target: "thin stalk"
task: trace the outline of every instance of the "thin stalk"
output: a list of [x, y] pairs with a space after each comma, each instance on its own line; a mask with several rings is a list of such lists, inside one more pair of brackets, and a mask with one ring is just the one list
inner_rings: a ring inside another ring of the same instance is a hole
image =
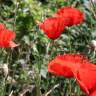
[[72, 94], [71, 88], [72, 88], [71, 84], [71, 80], [68, 80], [68, 96], [71, 96]]
[[36, 96], [41, 96], [40, 85], [41, 78], [40, 77], [39, 73], [37, 71], [37, 76], [36, 80], [37, 78], [36, 83], [36, 88], [37, 88], [36, 92]]
[[54, 90], [59, 87], [60, 84], [56, 84], [55, 86], [48, 91], [45, 95], [45, 96], [49, 96], [53, 90]]
[[39, 54], [37, 61], [38, 61], [37, 66], [38, 69], [36, 71], [36, 83], [35, 81], [36, 85], [36, 96], [41, 96], [40, 84], [41, 82], [41, 74], [40, 76], [41, 65], [40, 61], [41, 61], [40, 55]]
[[[69, 51], [70, 55], [72, 51], [71, 46], [71, 35], [69, 29], [68, 31], [68, 35], [69, 39], [68, 40]], [[71, 91], [72, 86], [71, 85], [71, 80], [68, 80], [68, 91], [69, 95], [67, 96], [71, 96], [72, 92]]]
[[69, 53], [73, 52], [72, 51], [71, 46], [71, 36], [69, 30], [68, 31], [68, 41]]
[[80, 88], [78, 88], [76, 96], [80, 96]]
[[16, 24], [16, 19], [17, 11], [19, 3], [20, 2], [16, 2], [16, 4], [14, 12], [15, 12], [14, 19], [13, 30], [14, 32], [16, 28], [16, 26], [15, 28]]
[[92, 0], [90, 0], [91, 7], [92, 5], [91, 11], [93, 14], [96, 19], [96, 13], [95, 15], [96, 11], [95, 13], [96, 9], [96, 8]]
[[[15, 9], [14, 22], [13, 27], [13, 31], [15, 31], [16, 19], [17, 12], [18, 6], [19, 3], [16, 1]], [[10, 94], [12, 86], [12, 84], [11, 84], [8, 91], [8, 94]], [[16, 67], [15, 67], [12, 77], [14, 77], [15, 73], [16, 69], [17, 71]], [[11, 56], [13, 55], [9, 56], [8, 60], [10, 57], [13, 58]], [[18, 55], [18, 59], [19, 57], [21, 55]], [[11, 81], [12, 83], [12, 80]]]

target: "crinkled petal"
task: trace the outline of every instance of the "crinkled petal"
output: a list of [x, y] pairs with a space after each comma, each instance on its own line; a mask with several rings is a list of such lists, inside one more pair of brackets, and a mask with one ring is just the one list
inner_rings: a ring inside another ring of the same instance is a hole
[[60, 18], [52, 17], [45, 19], [43, 23], [40, 24], [40, 27], [44, 32], [50, 39], [56, 39], [60, 36], [63, 31], [65, 27], [65, 26]]
[[[96, 65], [89, 64], [85, 64], [87, 65], [84, 65], [84, 67], [82, 66], [75, 75], [74, 75], [78, 82], [81, 88], [85, 93], [89, 94], [93, 92], [96, 88]], [[82, 86], [83, 85], [85, 86]]]
[[84, 20], [84, 15], [79, 9], [69, 6], [65, 7], [63, 7], [57, 10], [56, 15], [55, 13], [55, 17], [69, 18], [68, 24], [67, 22], [66, 25], [69, 26], [70, 26], [79, 24], [83, 22]]
[[89, 94], [89, 92], [85, 84], [84, 83], [83, 81], [82, 83], [82, 79], [81, 81], [80, 76], [78, 72], [73, 74], [75, 75], [74, 76], [81, 88], [86, 94]]
[[6, 27], [2, 24], [0, 24], [0, 31], [4, 30], [5, 28]]
[[87, 96], [96, 96], [96, 90], [89, 95]]
[[88, 61], [85, 59], [84, 61], [83, 58], [81, 55], [77, 54], [64, 54], [66, 55], [61, 55], [56, 57], [55, 59], [50, 62], [49, 61], [48, 67], [48, 71], [53, 74], [67, 77], [73, 77], [73, 73], [77, 72], [78, 69], [82, 66], [83, 66], [83, 62], [84, 64], [86, 60], [86, 64]]
[[0, 30], [0, 47], [6, 47], [4, 48], [12, 47], [16, 47], [18, 45], [16, 44], [12, 41], [15, 37], [15, 32], [12, 31], [4, 28], [4, 30], [3, 28], [4, 26], [2, 24], [2, 28], [3, 30]]

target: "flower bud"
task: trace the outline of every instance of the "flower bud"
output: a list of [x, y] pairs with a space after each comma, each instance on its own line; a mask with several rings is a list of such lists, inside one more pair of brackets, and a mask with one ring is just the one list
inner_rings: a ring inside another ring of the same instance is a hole
[[95, 51], [96, 49], [96, 40], [92, 40], [91, 42], [91, 46]]
[[7, 76], [8, 74], [8, 70], [9, 72], [8, 67], [8, 65], [6, 64], [4, 64], [2, 68], [4, 73], [4, 76]]
[[96, 4], [96, 0], [92, 0], [94, 4], [95, 2]]

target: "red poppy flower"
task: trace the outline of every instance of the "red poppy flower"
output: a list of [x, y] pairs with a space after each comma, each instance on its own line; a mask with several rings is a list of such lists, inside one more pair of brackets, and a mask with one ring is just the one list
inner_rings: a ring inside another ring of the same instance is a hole
[[[67, 26], [72, 26], [72, 25], [76, 25], [82, 23], [84, 19], [84, 16], [83, 13], [78, 9], [77, 8], [73, 8], [73, 7], [63, 7], [58, 10], [55, 15], [56, 17], [61, 17], [61, 18], [69, 18], [69, 21], [68, 21], [69, 23], [66, 23]], [[69, 21], [70, 21], [70, 22]]]
[[50, 17], [50, 18], [45, 19], [43, 23], [40, 24], [40, 27], [49, 38], [54, 40], [55, 39], [56, 39], [60, 36], [63, 31], [65, 27], [65, 26], [62, 20], [58, 18], [54, 17]]
[[91, 94], [95, 94], [95, 95], [93, 95], [91, 96], [95, 96], [96, 95], [94, 92], [95, 91], [96, 91], [96, 69], [96, 65], [92, 64], [85, 64], [80, 68], [78, 69], [77, 73], [74, 73], [74, 76], [78, 82], [82, 90], [90, 96], [90, 94]]
[[96, 96], [96, 89], [94, 92], [89, 95], [90, 96]]
[[48, 72], [49, 72], [56, 75], [64, 76], [69, 78], [72, 77], [76, 78], [76, 79], [80, 86], [83, 91], [90, 96], [95, 96], [96, 94], [96, 65], [92, 64], [89, 63], [87, 58], [85, 58], [82, 56], [78, 54], [64, 54], [66, 55], [62, 55], [58, 56], [48, 64]]
[[56, 57], [55, 59], [50, 62], [49, 61], [48, 68], [48, 72], [52, 73], [53, 74], [63, 76], [70, 78], [70, 77], [74, 77], [74, 73], [78, 71], [77, 70], [84, 64], [82, 63], [88, 63], [88, 61], [85, 57], [83, 60], [83, 56], [82, 56], [78, 54], [64, 54], [66, 55], [61, 55]]
[[15, 37], [15, 33], [10, 30], [5, 29], [5, 26], [4, 25], [0, 25], [0, 47], [16, 47], [18, 45], [16, 44], [12, 41]]
[[2, 24], [0, 24], [0, 31], [4, 30], [5, 28], [6, 27]]

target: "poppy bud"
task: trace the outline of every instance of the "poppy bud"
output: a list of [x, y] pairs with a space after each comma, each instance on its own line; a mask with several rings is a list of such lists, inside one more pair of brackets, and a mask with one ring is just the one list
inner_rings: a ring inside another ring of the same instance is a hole
[[8, 69], [8, 65], [6, 64], [4, 64], [3, 67], [3, 71], [5, 76], [7, 76], [9, 71]]
[[96, 40], [92, 40], [91, 42], [91, 46], [95, 51], [96, 49]]

